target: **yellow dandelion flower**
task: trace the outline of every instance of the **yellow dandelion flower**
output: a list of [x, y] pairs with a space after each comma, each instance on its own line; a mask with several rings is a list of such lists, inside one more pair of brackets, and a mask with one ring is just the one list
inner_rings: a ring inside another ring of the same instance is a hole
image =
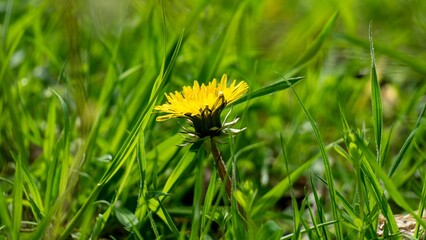
[[235, 79], [228, 88], [227, 81], [228, 79], [226, 74], [224, 74], [219, 83], [214, 79], [206, 85], [204, 84], [199, 85], [199, 83], [195, 80], [193, 87], [185, 86], [181, 92], [176, 91], [173, 93], [165, 94], [167, 102], [154, 108], [154, 109], [167, 114], [157, 117], [156, 121], [164, 121], [173, 118], [186, 118], [194, 128], [194, 132], [184, 128], [186, 132], [201, 138], [208, 136], [212, 137], [220, 135], [221, 131], [225, 128], [229, 129], [231, 125], [235, 124], [236, 120], [227, 124], [222, 124], [220, 120], [220, 115], [223, 109], [229, 104], [235, 101], [245, 94], [248, 90], [248, 86], [246, 82], [240, 80], [239, 84]]

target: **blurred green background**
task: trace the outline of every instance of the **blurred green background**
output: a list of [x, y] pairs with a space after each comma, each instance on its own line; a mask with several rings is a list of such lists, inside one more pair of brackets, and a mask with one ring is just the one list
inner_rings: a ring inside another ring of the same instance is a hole
[[[154, 83], [162, 69], [163, 61], [171, 59], [171, 54], [182, 33], [182, 43], [165, 85], [161, 90], [157, 104], [163, 103], [163, 92], [178, 91], [195, 80], [206, 83], [227, 73], [229, 78], [247, 81], [251, 92], [290, 77], [305, 77], [294, 87], [316, 123], [326, 145], [343, 138], [339, 101], [351, 126], [364, 131], [370, 147], [374, 149], [373, 125], [370, 95], [371, 61], [367, 30], [371, 22], [377, 71], [382, 95], [384, 122], [384, 139], [390, 139], [383, 168], [389, 169], [415, 124], [425, 102], [426, 48], [426, 1], [419, 0], [323, 1], [282, 1], [276, 0], [254, 1], [176, 1], [100, 0], [84, 1], [72, 0], [50, 1], [0, 1], [1, 36], [0, 53], [0, 183], [6, 203], [11, 204], [18, 158], [31, 177], [30, 182], [38, 189], [42, 202], [53, 201], [58, 193], [48, 191], [49, 181], [55, 179], [54, 187], [65, 183], [72, 199], [64, 214], [65, 223], [78, 210], [117, 154], [154, 93]], [[235, 138], [232, 148], [225, 144], [222, 148], [224, 157], [236, 152], [239, 182], [260, 197], [288, 175], [282, 156], [281, 137], [286, 147], [290, 173], [319, 153], [313, 130], [292, 91], [285, 90], [255, 99], [233, 108], [233, 115], [241, 118], [238, 127], [247, 129]], [[177, 121], [156, 123], [154, 112], [142, 133], [145, 137], [145, 149], [149, 154], [147, 160], [150, 189], [161, 189], [183, 153], [175, 145], [181, 142]], [[413, 145], [409, 149], [393, 180], [400, 191], [416, 208], [424, 182], [425, 140], [421, 126]], [[136, 207], [139, 191], [138, 167], [125, 164], [105, 186], [96, 199], [110, 202], [116, 195], [119, 184], [123, 188], [118, 197], [119, 205], [133, 212]], [[178, 226], [187, 224], [191, 207], [194, 182], [193, 173], [189, 170], [171, 192], [174, 196], [164, 201]], [[351, 163], [330, 149], [329, 154], [337, 189], [350, 199], [355, 185]], [[309, 188], [310, 174], [323, 175], [322, 161], [318, 158], [300, 178], [293, 180], [296, 198], [304, 198]], [[275, 219], [286, 232], [291, 230], [288, 218], [273, 215], [278, 212], [287, 215], [291, 203], [289, 191], [282, 195], [264, 219]], [[66, 162], [73, 180], [59, 180], [51, 166], [56, 158]], [[127, 234], [118, 218], [108, 219], [111, 227], [104, 229], [100, 236], [123, 236]], [[334, 13], [338, 13], [335, 23], [312, 54], [305, 52], [318, 42], [318, 37]], [[23, 201], [22, 220], [36, 222], [30, 203]], [[105, 211], [106, 206], [101, 205], [86, 214], [86, 222], [94, 222], [98, 214]], [[141, 232], [147, 239], [155, 235], [146, 218]], [[169, 233], [167, 227], [159, 226], [160, 232]], [[158, 146], [163, 146], [168, 152], [158, 152]], [[208, 159], [205, 172], [210, 172]], [[401, 209], [395, 205], [394, 209], [397, 214]], [[55, 94], [64, 99], [63, 105]]]

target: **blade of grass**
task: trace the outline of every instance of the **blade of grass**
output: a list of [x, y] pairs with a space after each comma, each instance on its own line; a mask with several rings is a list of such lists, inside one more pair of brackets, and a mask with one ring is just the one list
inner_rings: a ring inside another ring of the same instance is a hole
[[146, 178], [147, 174], [147, 157], [145, 149], [145, 138], [144, 134], [140, 134], [140, 139], [139, 137], [137, 156], [138, 164], [138, 168], [140, 177], [139, 188], [137, 204], [135, 214], [139, 221], [140, 222], [142, 222], [142, 220], [146, 212], [142, 207], [145, 202], [145, 195], [146, 195], [148, 191]]
[[288, 179], [290, 190], [292, 203], [293, 215], [293, 231], [294, 235], [293, 239], [300, 239], [301, 237], [300, 233], [301, 225], [301, 213], [304, 209], [304, 203], [299, 210], [293, 187], [293, 183], [291, 179], [290, 173], [288, 165], [288, 159], [286, 150], [282, 135], [280, 135], [280, 142], [282, 154], [285, 165], [286, 174], [289, 176]]
[[[377, 202], [372, 204], [378, 204], [383, 215], [387, 220], [389, 229], [393, 235], [393, 233], [398, 233], [399, 231], [398, 227], [395, 221], [394, 216], [383, 190], [375, 171], [375, 168], [374, 171], [369, 163], [377, 165], [375, 166], [381, 166], [377, 162], [376, 156], [367, 148], [366, 144], [362, 138], [361, 140], [359, 135], [355, 135], [355, 142], [354, 142], [361, 151], [363, 153], [363, 157], [361, 159], [361, 165], [362, 171], [364, 175], [370, 184], [372, 190], [372, 194], [376, 201]], [[381, 167], [379, 171], [382, 171]]]
[[352, 139], [355, 134], [351, 129], [347, 120], [342, 106], [340, 100], [338, 102], [339, 110], [341, 117], [343, 132], [346, 146], [349, 152], [350, 153], [346, 153], [340, 146], [336, 146], [336, 149], [340, 150], [341, 155], [343, 156], [352, 163], [353, 167], [356, 177], [356, 185], [357, 187], [355, 192], [355, 196], [358, 196], [358, 210], [359, 208], [358, 214], [354, 214], [354, 212], [348, 212], [353, 219], [358, 219], [361, 221], [361, 225], [355, 223], [360, 221], [351, 221], [357, 228], [359, 234], [358, 237], [360, 239], [364, 239], [364, 204], [365, 203], [364, 198], [365, 195], [363, 189], [362, 173], [360, 164], [361, 162], [360, 158], [362, 157]]
[[[417, 215], [421, 218], [423, 217], [424, 209], [426, 205], [426, 179], [423, 177], [423, 184], [421, 196], [418, 210]], [[421, 232], [420, 233], [420, 228], [421, 224], [418, 222], [416, 222], [416, 228], [415, 226], [414, 236], [415, 238], [419, 238], [421, 236], [419, 236]], [[424, 171], [421, 172], [423, 172], [422, 176], [424, 176], [425, 176]]]
[[[406, 65], [412, 69], [422, 74], [426, 74], [426, 62], [421, 60], [417, 57], [407, 55], [401, 52], [395, 50], [395, 48], [390, 47], [383, 45], [375, 45], [375, 51], [379, 53], [383, 54], [397, 61]], [[369, 49], [370, 45], [369, 41], [364, 40], [356, 37], [345, 34], [339, 34], [339, 38], [356, 46], [363, 47], [361, 48]]]
[[11, 235], [12, 239], [19, 239], [21, 227], [22, 214], [23, 202], [23, 189], [22, 166], [22, 160], [20, 155], [17, 156], [13, 154], [13, 156], [16, 165], [15, 170], [13, 189], [13, 194], [12, 227], [12, 233]]
[[370, 160], [370, 164], [378, 176], [380, 177], [384, 184], [391, 198], [401, 207], [408, 212], [413, 215], [413, 216], [424, 228], [426, 225], [426, 221], [424, 220], [416, 214], [415, 215], [414, 211], [410, 205], [401, 194], [401, 193], [395, 186], [392, 181], [387, 175], [380, 167], [377, 163], [372, 163]]
[[6, 8], [3, 25], [2, 37], [2, 46], [1, 46], [3, 50], [6, 50], [7, 35], [10, 24], [10, 23], [12, 16], [13, 8], [14, 4], [14, 0], [8, 0], [7, 3]]
[[389, 152], [390, 142], [391, 144], [391, 139], [393, 131], [393, 127], [390, 128], [392, 129], [390, 129], [387, 137], [385, 141], [384, 142], [384, 146], [381, 148], [383, 149], [382, 151], [381, 158], [379, 162], [381, 163], [382, 168], [384, 167], [384, 163], [387, 158]]
[[119, 170], [124, 163], [132, 154], [138, 142], [138, 135], [144, 132], [144, 129], [147, 124], [159, 93], [166, 81], [166, 77], [168, 78], [180, 50], [183, 36], [182, 32], [175, 46], [170, 62], [165, 62], [164, 65], [167, 66], [165, 71], [160, 73], [156, 81], [161, 83], [155, 84], [158, 87], [147, 106], [139, 116], [139, 117], [117, 154], [112, 161], [109, 167], [84, 203], [77, 212], [62, 233], [59, 239], [66, 239], [74, 227], [80, 220], [88, 206], [92, 203], [99, 193], [103, 186], [111, 180]]
[[[127, 162], [127, 166], [125, 167], [124, 174], [122, 175], [113, 199], [108, 208], [102, 215], [102, 221], [97, 230], [98, 231], [102, 231], [112, 212], [116, 213], [117, 218], [117, 212], [121, 207], [116, 204], [120, 197], [124, 188], [125, 188], [128, 182], [129, 176], [131, 175], [132, 171], [132, 167], [134, 163], [135, 159], [135, 153], [134, 153]], [[126, 217], [125, 219], [129, 220], [125, 226], [135, 234], [138, 235], [138, 232], [136, 228], [135, 230], [134, 223], [134, 218], [128, 218]], [[127, 217], [130, 214], [122, 214]], [[138, 223], [138, 219], [136, 219], [136, 224]], [[122, 211], [130, 211], [126, 209]]]
[[12, 236], [9, 234], [12, 233], [13, 228], [12, 221], [10, 214], [8, 210], [8, 205], [4, 196], [4, 191], [1, 183], [0, 186], [0, 208], [5, 210], [0, 211], [0, 213], [1, 227], [3, 232], [4, 230], [6, 237], [12, 239]]
[[[189, 239], [191, 240], [195, 240], [200, 238], [201, 228], [201, 216], [202, 212], [201, 205], [202, 198], [203, 176], [204, 176], [203, 169], [203, 159], [201, 156], [196, 163], [196, 168], [195, 172], [196, 176], [194, 189], [194, 193], [192, 207], [192, 220], [191, 233]], [[204, 216], [207, 213], [203, 213]]]
[[332, 31], [338, 16], [338, 12], [335, 12], [330, 18], [322, 30], [310, 46], [301, 56], [287, 73], [285, 77], [290, 77], [301, 69], [318, 53], [325, 41], [328, 37]]
[[[317, 227], [324, 227], [326, 226], [338, 224], [338, 221], [336, 220], [331, 220], [333, 221], [329, 221], [325, 223], [320, 224], [319, 223]], [[280, 240], [292, 239], [294, 235], [294, 233], [292, 233], [287, 235], [286, 235], [280, 238]], [[307, 229], [303, 229], [300, 232], [300, 233], [304, 233], [308, 231]], [[309, 231], [313, 230], [315, 228], [314, 226], [310, 228]]]
[[[61, 105], [63, 114], [64, 128], [59, 139], [57, 144], [51, 149], [52, 159], [48, 165], [45, 196], [45, 207], [48, 211], [42, 213], [44, 214], [43, 221], [38, 226], [32, 237], [36, 239], [46, 232], [46, 229], [49, 225], [51, 220], [55, 214], [63, 215], [59, 211], [63, 211], [62, 205], [67, 196], [66, 192], [68, 177], [69, 157], [70, 128], [70, 122], [69, 118], [68, 107], [63, 98], [54, 90], [49, 88], [49, 91], [57, 97]], [[32, 179], [30, 172], [26, 173], [27, 181], [30, 185], [30, 189], [38, 189]], [[48, 233], [50, 234], [55, 234], [59, 227], [60, 221], [55, 221], [54, 226], [50, 226], [53, 230]], [[54, 101], [52, 101], [50, 112], [49, 115], [55, 110], [53, 106], [55, 106]], [[50, 118], [50, 127], [55, 128], [53, 120]], [[36, 198], [41, 198], [35, 193], [32, 195]], [[55, 204], [51, 203], [52, 199], [56, 199]], [[61, 193], [59, 199], [56, 198], [59, 193]], [[54, 135], [54, 131], [53, 128], [51, 134]], [[61, 163], [62, 165], [58, 167]], [[52, 136], [51, 139], [55, 136]]]
[[154, 219], [153, 220], [152, 212], [150, 209], [148, 212], [148, 216], [150, 221], [151, 227], [153, 230], [156, 237], [156, 239], [161, 239], [161, 238], [159, 233]]
[[286, 178], [281, 181], [275, 186], [265, 194], [256, 202], [252, 212], [253, 218], [261, 217], [264, 212], [265, 211], [273, 206], [286, 191], [290, 188], [290, 184], [289, 179], [291, 177], [296, 179], [304, 173], [311, 165], [316, 159], [311, 159], [295, 170]]
[[[68, 107], [65, 101], [55, 90], [51, 89], [52, 93], [57, 97], [60, 102], [62, 108], [63, 114], [64, 127], [63, 132], [63, 141], [61, 141], [62, 145], [58, 147], [61, 151], [61, 157], [62, 161], [60, 163], [60, 170], [55, 170], [59, 172], [59, 185], [58, 192], [60, 195], [61, 200], [65, 200], [64, 196], [69, 193], [67, 188], [68, 182], [70, 161], [69, 157], [70, 137], [71, 133], [70, 126], [70, 121]], [[63, 211], [62, 207], [58, 207], [58, 211]], [[58, 212], [59, 216], [62, 216], [62, 213]], [[57, 225], [61, 221], [56, 221]]]
[[169, 213], [166, 209], [162, 203], [162, 201], [157, 197], [156, 199], [160, 207], [160, 208], [164, 214], [167, 221], [168, 225], [171, 229], [173, 233], [175, 238], [178, 239], [180, 234], [179, 231], [174, 223], [172, 218], [171, 217]]
[[210, 210], [212, 206], [214, 196], [215, 196], [216, 183], [217, 171], [212, 171], [209, 184], [206, 193], [204, 201], [203, 209], [203, 213], [201, 217], [201, 230], [202, 230], [200, 239], [206, 236], [208, 230], [211, 223], [211, 221], [207, 222], [207, 219], [210, 214]]
[[24, 186], [23, 190], [26, 197], [30, 203], [31, 209], [37, 222], [39, 222], [43, 217], [44, 209], [43, 204], [40, 193], [37, 187], [37, 184], [34, 179], [27, 167], [23, 165], [22, 168], [23, 173], [22, 174], [23, 179], [26, 184], [26, 189]]
[[376, 71], [374, 51], [372, 31], [372, 25], [370, 22], [369, 29], [370, 52], [371, 58], [371, 91], [372, 111], [373, 123], [375, 139], [376, 147], [376, 158], [378, 162], [382, 165], [381, 160], [381, 152], [382, 148], [381, 148], [383, 128], [383, 116], [382, 103], [380, 91], [380, 86], [378, 80]]
[[202, 142], [198, 142], [191, 145], [193, 146], [188, 147], [185, 153], [182, 157], [178, 163], [178, 164], [168, 178], [167, 181], [162, 190], [162, 192], [167, 193], [171, 190], [174, 185], [183, 174], [183, 173], [190, 167], [194, 160], [198, 159], [199, 150], [201, 146]]
[[[392, 181], [376, 161], [373, 161], [375, 158], [373, 154], [369, 150], [362, 141], [361, 139], [357, 138], [357, 144], [361, 147], [363, 152], [364, 152], [365, 158], [363, 158], [362, 164], [363, 170], [367, 178], [371, 181], [372, 185], [375, 189], [375, 194], [377, 195], [379, 203], [381, 203], [383, 207], [382, 210], [391, 212], [389, 205], [377, 178], [380, 178], [389, 194], [390, 198], [392, 198], [395, 202], [397, 204], [412, 215], [416, 220], [420, 222], [423, 227], [426, 225], [426, 221], [422, 219], [414, 213], [412, 208], [398, 190], [395, 185]], [[394, 219], [393, 215], [389, 215], [389, 219], [388, 220], [393, 228], [394, 232], [392, 233], [397, 233], [399, 231]], [[383, 212], [384, 216], [386, 217], [386, 212]]]
[[[334, 179], [328, 156], [320, 133], [316, 123], [310, 114], [305, 107], [292, 85], [289, 84], [292, 91], [304, 112], [310, 123], [312, 127], [315, 134], [316, 139], [318, 143], [325, 170], [326, 175], [326, 179], [328, 183], [329, 189], [329, 195], [330, 199], [333, 218], [337, 221], [336, 228], [336, 235], [337, 239], [342, 239], [341, 227], [340, 220], [340, 211], [338, 208], [336, 198], [336, 192], [334, 186]], [[284, 81], [286, 79], [283, 77]]]
[[[193, 162], [199, 160], [199, 153], [202, 151], [199, 151], [202, 142], [197, 142], [192, 145], [185, 147], [184, 154], [173, 171], [168, 178], [161, 192], [163, 195], [159, 196], [160, 201], [164, 199], [165, 194], [169, 193], [170, 191], [179, 179], [184, 176], [184, 174], [191, 165], [193, 165]], [[141, 212], [145, 211], [145, 207], [149, 208], [150, 211], [155, 212], [167, 225], [168, 223], [166, 217], [161, 208], [159, 210], [159, 204], [157, 200], [153, 199], [148, 199], [145, 206], [141, 206]]]
[[[252, 213], [253, 218], [261, 217], [264, 212], [268, 209], [272, 207], [282, 196], [285, 192], [289, 190], [290, 185], [289, 178], [294, 179], [298, 179], [306, 170], [310, 168], [313, 163], [317, 160], [320, 155], [320, 153], [311, 158], [311, 159], [305, 162], [305, 163], [295, 170], [286, 178], [282, 180], [275, 186], [260, 198], [255, 204], [253, 211], [253, 215]], [[326, 149], [328, 150], [332, 147], [334, 143], [327, 146]]]
[[423, 107], [421, 112], [417, 120], [416, 124], [414, 128], [411, 132], [410, 134], [405, 141], [402, 147], [398, 153], [389, 171], [388, 176], [392, 177], [395, 172], [402, 161], [408, 149], [411, 145], [411, 144], [419, 129], [424, 115], [426, 111], [426, 103]]
[[48, 112], [47, 120], [47, 124], [44, 141], [43, 148], [46, 160], [47, 165], [48, 165], [46, 177], [46, 186], [44, 200], [45, 207], [50, 210], [52, 196], [53, 180], [55, 171], [52, 170], [56, 168], [57, 162], [55, 162], [55, 158], [57, 161], [57, 157], [55, 157], [55, 134], [56, 112], [56, 101], [51, 101]]
[[[250, 236], [247, 235], [247, 229], [244, 218], [240, 211], [240, 207], [238, 204], [236, 197], [233, 196], [231, 199], [231, 227], [234, 239], [246, 239]], [[229, 141], [229, 148], [231, 156], [229, 161], [231, 165], [231, 171], [227, 171], [231, 173], [231, 194], [232, 196], [237, 189], [238, 183], [237, 170], [237, 166], [235, 154], [234, 139], [230, 133], [228, 137]]]
[[270, 85], [254, 91], [250, 93], [246, 94], [234, 102], [229, 105], [232, 106], [243, 103], [249, 100], [275, 93], [276, 92], [286, 89], [289, 87], [289, 83], [292, 85], [294, 85], [301, 80], [305, 78], [303, 77], [296, 77], [288, 79], [288, 81], [285, 80], [279, 81]]
[[224, 29], [220, 32], [218, 37], [213, 45], [209, 48], [210, 50], [207, 56], [205, 56], [205, 61], [201, 67], [198, 75], [198, 79], [202, 81], [212, 79], [222, 61], [228, 46], [232, 43], [231, 41], [233, 36], [238, 32], [239, 25], [241, 21], [241, 17], [243, 16], [245, 8], [247, 1], [242, 1], [235, 4], [235, 9], [229, 20], [228, 20]]
[[[322, 205], [319, 200], [318, 195], [315, 184], [314, 185], [313, 179], [311, 174], [310, 176], [310, 184], [311, 182], [312, 191], [314, 194], [314, 198], [316, 209], [316, 214], [313, 213], [313, 208], [312, 210], [311, 204], [307, 204], [310, 218], [312, 223], [315, 230], [316, 235], [318, 239], [327, 239], [330, 237], [323, 237], [323, 234], [321, 234], [321, 230], [318, 226], [318, 222], [323, 223], [325, 222], [325, 218], [324, 213], [322, 207]], [[328, 234], [327, 233], [326, 234], [327, 228], [322, 230], [326, 233], [324, 235]], [[308, 196], [308, 194], [305, 190], [305, 195]]]
[[[169, 137], [159, 144], [153, 148], [153, 149], [146, 153], [146, 162], [153, 162], [156, 164], [157, 170], [159, 174], [163, 173], [167, 168], [172, 160], [174, 156], [178, 154], [178, 152], [182, 150], [182, 148], [179, 148], [177, 144], [181, 144], [184, 138], [180, 134], [176, 134]], [[154, 164], [146, 165], [146, 173], [153, 173]], [[146, 181], [147, 181], [146, 185], [150, 184], [152, 180], [151, 174], [146, 174]]]

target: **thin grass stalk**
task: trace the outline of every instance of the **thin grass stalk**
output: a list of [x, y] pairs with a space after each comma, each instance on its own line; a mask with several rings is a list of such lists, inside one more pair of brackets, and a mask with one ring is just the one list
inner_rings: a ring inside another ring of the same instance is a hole
[[[423, 216], [426, 200], [426, 182], [424, 178], [423, 181], [423, 185], [422, 189], [421, 198], [419, 205], [419, 208], [417, 213], [420, 218], [424, 217]], [[421, 234], [420, 227], [421, 225], [419, 221], [418, 222], [417, 220], [415, 229], [414, 234], [414, 236], [415, 238], [419, 238]], [[424, 172], [422, 171], [420, 172], [423, 172], [423, 176], [424, 176]]]
[[[329, 189], [329, 194], [331, 205], [333, 219], [337, 221], [335, 228], [336, 230], [336, 238], [341, 239], [343, 238], [342, 234], [342, 230], [340, 220], [340, 214], [339, 207], [337, 204], [336, 195], [336, 191], [334, 185], [334, 180], [333, 173], [331, 169], [330, 161], [326, 152], [323, 140], [319, 131], [318, 127], [316, 123], [302, 102], [299, 96], [292, 85], [289, 83], [291, 89], [293, 93], [304, 112], [310, 123], [312, 127], [318, 144], [320, 149], [321, 156], [322, 158]], [[282, 79], [285, 80], [285, 77]]]
[[288, 160], [287, 153], [284, 141], [282, 135], [280, 135], [280, 139], [281, 147], [282, 154], [285, 165], [285, 170], [288, 177], [289, 184], [293, 210], [293, 228], [295, 235], [294, 234], [294, 239], [300, 239], [301, 237], [300, 233], [301, 223], [301, 212], [304, 208], [302, 206], [300, 210], [298, 208], [298, 204], [295, 197], [295, 192], [294, 190], [288, 165]]
[[21, 230], [21, 226], [23, 206], [23, 196], [22, 198], [23, 193], [22, 170], [22, 159], [20, 155], [18, 156], [14, 156], [16, 165], [16, 169], [14, 178], [13, 193], [12, 224], [12, 228], [11, 239], [19, 239], [19, 235]]
[[192, 217], [193, 222], [191, 228], [191, 234], [189, 239], [200, 239], [201, 229], [201, 217], [202, 209], [201, 204], [202, 198], [203, 170], [202, 157], [200, 157], [197, 162], [196, 171], [196, 175], [193, 200], [193, 209], [192, 207], [193, 213], [193, 219]]
[[[238, 203], [236, 198], [235, 197], [231, 199], [231, 211], [232, 217], [231, 219], [233, 235], [235, 239], [248, 239], [247, 232], [246, 233], [247, 228], [245, 223], [246, 221], [243, 215], [242, 216], [243, 211], [242, 207]], [[231, 186], [231, 193], [235, 190], [237, 189], [237, 171], [235, 154], [234, 149], [234, 144], [233, 139], [231, 135], [228, 136], [229, 141], [229, 145], [231, 154], [231, 181], [232, 179]]]

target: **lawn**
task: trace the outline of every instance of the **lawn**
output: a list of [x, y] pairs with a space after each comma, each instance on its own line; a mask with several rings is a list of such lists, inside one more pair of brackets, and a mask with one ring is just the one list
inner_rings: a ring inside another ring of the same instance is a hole
[[273, 0], [210, 1], [74, 0], [3, 0], [0, 6], [0, 239], [297, 239], [389, 239], [425, 237], [426, 171], [425, 107], [426, 103], [426, 1], [370, 0], [283, 1]]

